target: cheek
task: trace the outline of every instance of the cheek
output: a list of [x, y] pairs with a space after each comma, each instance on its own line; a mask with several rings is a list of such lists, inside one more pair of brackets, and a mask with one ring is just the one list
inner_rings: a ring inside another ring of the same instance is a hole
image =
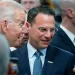
[[51, 38], [53, 38], [54, 34], [53, 32], [51, 35]]
[[15, 37], [19, 37], [21, 33], [21, 29], [19, 28], [14, 28], [12, 31], [12, 35]]

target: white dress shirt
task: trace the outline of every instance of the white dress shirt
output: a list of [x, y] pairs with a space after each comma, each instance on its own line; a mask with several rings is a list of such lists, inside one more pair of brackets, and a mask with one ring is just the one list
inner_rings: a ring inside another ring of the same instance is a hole
[[[31, 75], [33, 75], [33, 68], [34, 62], [36, 58], [34, 55], [34, 54], [37, 50], [33, 47], [30, 45], [29, 40], [27, 44], [28, 53], [29, 63], [30, 67]], [[42, 52], [43, 56], [40, 56], [42, 62], [42, 66], [43, 68], [45, 57], [46, 53], [46, 49], [41, 49], [40, 51]]]
[[17, 49], [17, 48], [14, 47], [10, 47], [10, 50], [13, 51]]
[[61, 25], [60, 26], [60, 27], [67, 35], [72, 42], [74, 44], [75, 44], [74, 39], [75, 39], [75, 35], [67, 29]]

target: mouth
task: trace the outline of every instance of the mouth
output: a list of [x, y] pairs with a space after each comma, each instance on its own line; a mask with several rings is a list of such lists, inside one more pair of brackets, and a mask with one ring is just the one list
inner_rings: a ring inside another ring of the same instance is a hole
[[50, 40], [43, 40], [41, 41], [45, 44], [49, 44]]
[[21, 40], [25, 41], [28, 41], [28, 38], [24, 38]]

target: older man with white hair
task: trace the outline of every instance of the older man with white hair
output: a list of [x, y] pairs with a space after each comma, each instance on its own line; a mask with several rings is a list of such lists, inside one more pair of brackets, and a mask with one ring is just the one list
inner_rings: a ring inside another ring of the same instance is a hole
[[[21, 4], [18, 3], [12, 0], [1, 0], [0, 3], [0, 33], [4, 35], [5, 37], [5, 39], [6, 37], [9, 43], [9, 46], [12, 47], [13, 47], [15, 43], [17, 40], [18, 39], [21, 37], [23, 28], [24, 28], [25, 23], [27, 14], [25, 13], [24, 9]], [[11, 73], [13, 71], [9, 72], [9, 75], [13, 75], [15, 74]], [[2, 75], [1, 72], [0, 74]], [[1, 40], [0, 42], [1, 44]], [[4, 75], [6, 75], [5, 73]]]

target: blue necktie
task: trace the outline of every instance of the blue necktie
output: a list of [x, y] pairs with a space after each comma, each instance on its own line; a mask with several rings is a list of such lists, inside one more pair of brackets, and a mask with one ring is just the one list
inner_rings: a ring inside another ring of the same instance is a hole
[[41, 75], [42, 71], [42, 62], [40, 56], [43, 54], [41, 52], [37, 51], [35, 54], [36, 58], [34, 62], [33, 71], [33, 75]]

